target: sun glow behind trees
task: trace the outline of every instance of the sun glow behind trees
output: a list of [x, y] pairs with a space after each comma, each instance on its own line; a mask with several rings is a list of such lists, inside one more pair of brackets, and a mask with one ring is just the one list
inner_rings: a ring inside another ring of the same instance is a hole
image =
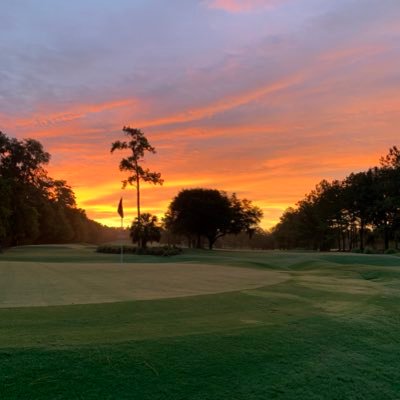
[[[264, 212], [263, 227], [272, 227], [286, 207], [292, 205], [322, 179], [340, 179], [353, 171], [365, 170], [398, 139], [399, 113], [400, 28], [400, 7], [397, 1], [368, 0], [368, 7], [361, 1], [268, 0], [167, 2], [163, 1], [64, 2], [57, 8], [48, 0], [32, 3], [6, 2], [2, 8], [5, 23], [0, 23], [1, 64], [0, 129], [17, 138], [33, 137], [40, 140], [53, 157], [49, 170], [51, 175], [67, 180], [76, 193], [78, 206], [87, 210], [89, 216], [100, 222], [118, 226], [119, 222], [115, 214], [115, 193], [120, 196], [120, 184], [115, 178], [115, 160], [107, 154], [109, 143], [120, 138], [121, 121], [143, 129], [163, 157], [155, 155], [151, 165], [166, 178], [168, 184], [156, 191], [143, 185], [142, 194], [149, 211], [161, 216], [169, 202], [180, 190], [191, 187], [216, 188], [252, 199]], [[135, 204], [128, 201], [125, 208], [133, 219]], [[109, 29], [110, 21], [118, 21], [115, 29]]]
[[353, 250], [364, 251], [366, 246], [388, 250], [391, 244], [399, 250], [400, 236], [400, 150], [395, 146], [390, 148], [388, 154], [380, 159], [380, 166], [371, 168], [363, 172], [352, 173], [342, 180], [335, 180], [331, 182], [324, 180], [317, 185], [315, 189], [298, 202], [295, 208], [288, 208], [273, 231], [276, 247], [285, 249], [302, 248], [325, 251], [334, 248], [340, 251]]
[[46, 152], [39, 141], [32, 139], [17, 140], [9, 137], [0, 131], [0, 246], [13, 246], [26, 244], [79, 242], [96, 243], [114, 238], [116, 232], [112, 229], [108, 228], [88, 219], [84, 210], [77, 208], [73, 189], [63, 180], [55, 180], [50, 177], [45, 169], [50, 160], [50, 154]]

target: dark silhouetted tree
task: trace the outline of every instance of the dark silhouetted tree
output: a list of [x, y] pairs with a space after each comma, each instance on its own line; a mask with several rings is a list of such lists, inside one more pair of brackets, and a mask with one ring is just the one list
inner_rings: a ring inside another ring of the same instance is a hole
[[0, 132], [0, 244], [4, 246], [11, 246], [21, 244], [75, 242], [79, 241], [90, 242], [96, 242], [112, 240], [118, 235], [115, 229], [105, 227], [87, 218], [84, 212], [76, 207], [75, 195], [70, 186], [64, 180], [54, 180], [48, 176], [44, 167], [50, 161], [50, 154], [45, 151], [41, 143], [33, 139], [27, 139], [19, 140], [8, 136]]
[[[129, 172], [130, 174], [123, 182], [124, 189], [128, 184], [136, 186], [137, 218], [139, 225], [141, 221], [140, 200], [140, 183], [141, 181], [153, 184], [163, 184], [163, 179], [161, 179], [161, 174], [157, 172], [151, 172], [148, 168], [144, 169], [142, 165], [144, 157], [146, 152], [151, 153], [156, 153], [155, 147], [151, 146], [148, 140], [140, 129], [132, 128], [128, 126], [123, 128], [123, 132], [127, 137], [127, 141], [116, 141], [111, 144], [111, 154], [116, 150], [127, 150], [131, 153], [126, 157], [122, 158], [119, 165], [120, 170]], [[142, 246], [143, 244], [138, 243]]]
[[374, 188], [375, 182], [374, 175], [374, 171], [371, 169], [365, 172], [355, 173], [350, 174], [343, 182], [343, 198], [346, 210], [349, 212], [350, 219], [355, 225], [359, 235], [359, 247], [362, 252], [364, 249], [365, 239], [365, 231], [367, 226], [372, 223], [373, 218], [372, 213], [375, 206], [376, 196]]
[[336, 246], [339, 250], [351, 250], [356, 249], [363, 251], [366, 244], [372, 244], [371, 239], [383, 238], [383, 249], [388, 250], [391, 240], [395, 240], [397, 246], [400, 236], [400, 150], [395, 146], [390, 148], [388, 154], [380, 159], [380, 166], [372, 168], [364, 172], [352, 173], [342, 181], [335, 181], [331, 183], [323, 181], [308, 195], [302, 200], [297, 203], [297, 207], [283, 214], [280, 221], [273, 230], [273, 237], [280, 247], [295, 247], [311, 249], [328, 250]]
[[380, 159], [380, 164], [382, 168], [387, 169], [400, 169], [400, 151], [396, 146], [392, 146], [389, 150], [388, 154], [386, 156], [382, 156]]
[[262, 210], [258, 207], [253, 205], [251, 201], [247, 199], [238, 199], [235, 193], [231, 195], [229, 200], [230, 204], [231, 216], [231, 225], [228, 233], [236, 234], [244, 232], [251, 238], [257, 229], [263, 215]]
[[142, 248], [146, 248], [148, 242], [159, 242], [161, 238], [161, 234], [162, 228], [158, 224], [157, 217], [148, 213], [141, 213], [139, 222], [137, 217], [132, 224], [130, 231], [130, 235], [133, 243], [140, 243]]
[[262, 217], [262, 213], [260, 209], [252, 205], [250, 201], [246, 200], [238, 200], [235, 194], [229, 198], [226, 193], [211, 189], [199, 189], [183, 189], [173, 200], [170, 205], [165, 219], [166, 227], [174, 233], [185, 235], [192, 242], [194, 238], [197, 247], [201, 247], [201, 237], [207, 238], [209, 249], [212, 249], [214, 244], [218, 238], [222, 237], [229, 233], [237, 234], [243, 231], [251, 234], [256, 227]]

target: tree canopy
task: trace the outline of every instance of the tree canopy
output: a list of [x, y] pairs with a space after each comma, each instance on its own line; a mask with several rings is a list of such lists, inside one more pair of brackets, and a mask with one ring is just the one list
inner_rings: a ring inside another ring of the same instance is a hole
[[[141, 221], [140, 186], [141, 181], [154, 184], [163, 184], [163, 180], [161, 177], [161, 173], [151, 171], [147, 168], [143, 168], [142, 164], [146, 153], [156, 154], [155, 147], [151, 146], [148, 140], [144, 134], [140, 129], [132, 128], [128, 126], [123, 126], [123, 132], [127, 137], [127, 141], [116, 141], [111, 144], [111, 154], [116, 150], [129, 150], [129, 155], [122, 158], [119, 164], [119, 170], [131, 173], [128, 177], [122, 181], [124, 189], [128, 185], [134, 185], [136, 189], [137, 217], [137, 222], [140, 226]], [[138, 242], [141, 247], [144, 247], [139, 238]], [[142, 231], [138, 228], [138, 234]]]
[[140, 217], [140, 222], [137, 217], [133, 222], [130, 229], [130, 235], [133, 243], [141, 243], [141, 248], [146, 248], [148, 242], [159, 242], [161, 238], [161, 233], [162, 229], [158, 224], [158, 220], [156, 216], [152, 215], [149, 213], [142, 213]]
[[234, 194], [229, 197], [226, 193], [213, 189], [184, 189], [172, 200], [165, 218], [165, 224], [168, 229], [175, 233], [187, 236], [191, 242], [195, 241], [195, 246], [200, 248], [202, 237], [208, 241], [208, 246], [211, 250], [217, 239], [230, 233], [237, 234], [245, 230], [250, 236], [260, 221], [262, 216], [262, 211], [247, 199], [241, 200]]
[[45, 151], [41, 143], [33, 139], [18, 140], [0, 132], [0, 244], [6, 246], [24, 244], [73, 242], [99, 242], [116, 235], [111, 228], [107, 228], [87, 218], [85, 211], [76, 207], [75, 195], [71, 187], [63, 180], [55, 180], [48, 176], [45, 166], [50, 162], [50, 154]]
[[128, 137], [128, 141], [121, 141], [119, 140], [112, 143], [111, 148], [111, 154], [116, 150], [129, 150], [130, 154], [126, 157], [122, 158], [119, 164], [120, 170], [129, 172], [130, 174], [127, 178], [122, 181], [124, 189], [128, 185], [135, 185], [137, 190], [138, 198], [137, 206], [138, 210], [138, 217], [140, 217], [140, 181], [156, 184], [163, 184], [163, 180], [161, 177], [161, 173], [150, 171], [148, 168], [144, 169], [141, 164], [144, 158], [145, 153], [148, 152], [154, 154], [156, 153], [155, 147], [151, 146], [148, 140], [140, 129], [132, 128], [126, 125], [123, 129], [124, 134]]
[[341, 250], [349, 250], [358, 249], [362, 252], [366, 246], [377, 247], [382, 241], [382, 247], [387, 250], [391, 240], [395, 242], [396, 247], [400, 237], [400, 152], [395, 146], [390, 149], [388, 154], [380, 159], [380, 165], [362, 172], [352, 173], [341, 181], [337, 180], [330, 182], [325, 180], [319, 183], [313, 191], [297, 203], [297, 207], [286, 210], [277, 225], [273, 230], [273, 234], [277, 247], [284, 248], [304, 248], [318, 250], [328, 250], [334, 248]]

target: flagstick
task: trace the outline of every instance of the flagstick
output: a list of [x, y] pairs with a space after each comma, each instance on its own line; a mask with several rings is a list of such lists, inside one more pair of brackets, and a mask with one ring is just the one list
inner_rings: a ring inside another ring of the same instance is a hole
[[123, 261], [123, 217], [121, 217], [121, 249], [120, 262], [122, 265]]
[[121, 218], [121, 229], [120, 236], [121, 242], [120, 261], [121, 265], [123, 262], [123, 239], [124, 241], [123, 222], [124, 214], [123, 209], [123, 205], [122, 203], [123, 199], [121, 196], [119, 203], [117, 211]]

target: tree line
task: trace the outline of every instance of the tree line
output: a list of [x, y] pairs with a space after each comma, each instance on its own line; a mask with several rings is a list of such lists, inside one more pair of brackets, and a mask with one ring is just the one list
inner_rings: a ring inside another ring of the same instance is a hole
[[0, 243], [2, 247], [28, 244], [77, 242], [96, 243], [114, 239], [117, 235], [116, 230], [102, 225], [87, 218], [85, 211], [77, 207], [74, 193], [70, 186], [63, 180], [56, 180], [50, 177], [45, 169], [50, 160], [50, 154], [46, 152], [39, 141], [32, 139], [19, 140], [8, 136], [0, 131]]
[[[379, 165], [362, 172], [352, 173], [343, 180], [322, 181], [294, 207], [287, 209], [280, 218], [280, 222], [269, 232], [262, 230], [259, 225], [263, 214], [261, 210], [248, 199], [239, 199], [236, 195], [213, 189], [198, 188], [181, 190], [172, 200], [161, 223], [154, 215], [140, 212], [140, 182], [163, 184], [162, 174], [142, 168], [145, 152], [156, 153], [141, 130], [125, 127], [123, 131], [128, 140], [112, 142], [111, 151], [122, 150], [130, 153], [119, 162], [120, 170], [130, 174], [123, 182], [123, 186], [132, 185], [136, 187], [137, 216], [132, 222], [130, 233], [133, 242], [144, 248], [152, 241], [162, 241], [169, 244], [186, 242], [189, 247], [207, 247], [211, 249], [215, 246], [236, 247], [325, 250], [336, 249], [340, 251], [365, 250], [365, 246], [378, 247], [388, 250], [391, 244], [397, 249], [400, 241], [400, 150], [395, 146], [391, 148], [386, 156], [381, 157]], [[77, 207], [74, 191], [64, 180], [56, 180], [49, 177], [45, 167], [50, 162], [50, 155], [36, 139], [12, 139], [0, 131], [0, 245], [7, 246], [26, 244], [78, 242], [100, 243], [117, 239], [120, 230], [104, 226], [87, 218], [85, 211]]]
[[284, 249], [302, 248], [315, 250], [364, 251], [366, 247], [388, 249], [391, 244], [397, 249], [400, 239], [400, 151], [395, 145], [389, 151], [387, 155], [380, 158], [380, 165], [362, 172], [352, 173], [343, 180], [321, 181], [305, 198], [298, 202], [295, 208], [290, 208], [286, 210], [273, 230], [272, 234], [276, 247]]
[[[77, 207], [75, 195], [72, 189], [65, 180], [57, 180], [50, 177], [45, 169], [51, 157], [39, 141], [32, 139], [19, 140], [8, 136], [0, 130], [0, 247], [34, 244], [69, 243], [101, 243], [113, 241], [119, 238], [120, 229], [104, 226], [88, 218], [84, 210]], [[145, 153], [155, 153], [155, 149], [150, 144], [142, 131], [124, 126], [123, 131], [128, 140], [112, 142], [111, 151], [120, 150], [128, 150], [129, 154], [120, 160], [119, 169], [130, 174], [122, 183], [124, 188], [128, 185], [132, 185], [136, 188], [137, 215], [130, 228], [130, 234], [132, 241], [142, 248], [146, 248], [148, 242], [158, 241], [170, 242], [172, 236], [174, 242], [186, 241], [188, 246], [199, 248], [206, 244], [211, 249], [218, 240], [227, 235], [242, 233], [251, 238], [257, 230], [262, 216], [261, 210], [246, 199], [240, 199], [234, 194], [230, 195], [219, 190], [198, 188], [182, 190], [172, 201], [164, 218], [160, 222], [155, 215], [140, 212], [140, 182], [162, 184], [161, 174], [142, 167], [142, 163]]]

